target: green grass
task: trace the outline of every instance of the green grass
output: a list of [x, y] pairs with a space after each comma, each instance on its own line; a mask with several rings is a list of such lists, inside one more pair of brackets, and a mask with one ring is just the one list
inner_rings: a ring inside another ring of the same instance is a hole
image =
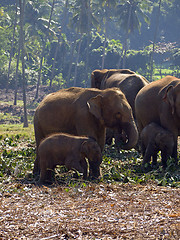
[[[12, 105], [14, 104], [14, 101], [0, 101], [0, 105], [2, 102], [3, 104]], [[23, 105], [24, 105], [22, 100], [18, 100], [17, 103], [16, 107], [17, 106], [23, 107]]]
[[[146, 172], [142, 171], [141, 167], [142, 157], [138, 152], [133, 149], [130, 151], [125, 151], [123, 150], [119, 152], [114, 146], [106, 146], [103, 155], [103, 160], [101, 167], [102, 177], [98, 181], [94, 180], [95, 183], [99, 184], [100, 182], [107, 183], [121, 184], [129, 182], [135, 184], [142, 184], [153, 183], [157, 185], [176, 187], [180, 187], [180, 166], [176, 167], [175, 168], [173, 159], [168, 160], [168, 168], [164, 171], [159, 160], [156, 168], [150, 169]], [[23, 125], [0, 125], [0, 150], [1, 154], [0, 161], [0, 182], [3, 183], [4, 181], [21, 182], [21, 183], [25, 182], [30, 184], [35, 183], [32, 173], [34, 162], [36, 156], [35, 151], [35, 146], [33, 126], [31, 125], [27, 128], [23, 128]], [[81, 176], [77, 179], [74, 178], [74, 171], [67, 172], [66, 167], [57, 167], [54, 181], [58, 184], [67, 186], [67, 192], [69, 187], [82, 187], [89, 183], [88, 181], [84, 181]], [[5, 190], [4, 185], [0, 183], [0, 192]]]
[[1, 124], [0, 127], [0, 136], [7, 137], [13, 137], [17, 135], [18, 135], [26, 139], [34, 139], [34, 131], [33, 124], [28, 124], [30, 125], [26, 128], [23, 127], [23, 124]]
[[[157, 67], [154, 69], [153, 78], [153, 80], [157, 80], [162, 78], [163, 77], [164, 77], [168, 75], [172, 75], [173, 77], [174, 73], [174, 70], [169, 69], [165, 68], [167, 69], [163, 68], [162, 69]], [[161, 76], [160, 73], [160, 69], [161, 71]]]

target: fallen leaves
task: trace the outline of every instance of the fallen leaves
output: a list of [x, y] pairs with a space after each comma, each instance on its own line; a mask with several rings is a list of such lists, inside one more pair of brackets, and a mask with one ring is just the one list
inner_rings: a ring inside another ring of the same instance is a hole
[[167, 188], [150, 185], [144, 186], [140, 185], [122, 184], [94, 184], [90, 183], [79, 191], [71, 187], [67, 193], [61, 186], [51, 188], [45, 187], [28, 186], [19, 187], [19, 193], [3, 194], [0, 199], [1, 203], [0, 208], [0, 239], [22, 238], [29, 239], [179, 239], [180, 235], [180, 189]]

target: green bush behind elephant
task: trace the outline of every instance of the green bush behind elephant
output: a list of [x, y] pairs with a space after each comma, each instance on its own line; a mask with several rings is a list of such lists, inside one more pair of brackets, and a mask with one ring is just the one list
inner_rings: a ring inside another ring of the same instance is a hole
[[142, 129], [150, 123], [154, 122], [166, 129], [170, 131], [173, 135], [174, 141], [174, 146], [173, 150], [172, 157], [174, 157], [177, 163], [177, 140], [180, 133], [180, 79], [172, 76], [167, 76], [151, 83], [140, 90], [136, 97], [135, 104], [135, 108], [137, 124], [140, 134]]
[[[99, 145], [102, 152], [105, 142], [105, 133], [106, 127], [116, 129], [120, 132], [123, 130], [128, 137], [128, 140], [124, 146], [124, 149], [130, 149], [136, 145], [138, 138], [138, 134], [135, 122], [133, 117], [132, 110], [124, 94], [119, 89], [115, 88], [102, 90], [89, 88], [85, 88], [71, 87], [73, 88], [59, 90], [59, 91], [48, 95], [44, 98], [35, 111], [34, 120], [34, 126], [37, 151], [41, 141], [51, 133], [61, 132], [81, 136], [88, 136], [94, 138]], [[39, 160], [37, 155], [34, 165], [34, 173], [39, 173]], [[92, 164], [90, 162], [90, 169], [93, 169]], [[93, 170], [91, 175], [94, 175]]]

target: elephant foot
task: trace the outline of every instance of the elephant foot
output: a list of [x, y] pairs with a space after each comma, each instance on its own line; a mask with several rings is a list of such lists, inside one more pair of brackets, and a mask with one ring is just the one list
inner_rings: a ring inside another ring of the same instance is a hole
[[143, 172], [149, 172], [152, 168], [150, 163], [142, 163], [142, 167], [141, 167]]

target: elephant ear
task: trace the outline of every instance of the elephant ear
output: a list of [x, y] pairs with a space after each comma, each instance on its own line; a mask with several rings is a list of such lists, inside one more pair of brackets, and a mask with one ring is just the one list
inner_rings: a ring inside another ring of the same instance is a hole
[[96, 95], [98, 96], [92, 98], [88, 100], [87, 104], [89, 109], [89, 112], [95, 116], [95, 117], [101, 121], [103, 121], [102, 114], [102, 109], [101, 111], [102, 105], [102, 98], [104, 98], [100, 95]]
[[174, 88], [171, 84], [170, 86], [167, 87], [169, 88], [167, 88], [165, 93], [163, 97], [164, 100], [167, 100], [170, 105], [172, 110], [172, 114], [174, 114], [175, 110], [175, 106], [173, 105], [175, 105], [174, 100]]

